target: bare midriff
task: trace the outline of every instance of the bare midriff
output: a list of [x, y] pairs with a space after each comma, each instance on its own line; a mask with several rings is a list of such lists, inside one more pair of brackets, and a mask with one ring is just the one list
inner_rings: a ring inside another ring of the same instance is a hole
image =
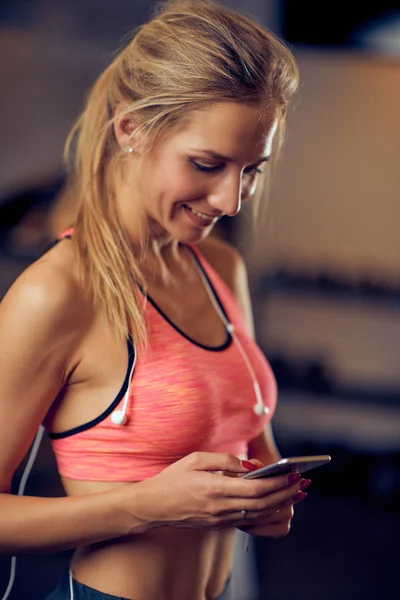
[[[74, 579], [101, 592], [134, 600], [207, 600], [215, 600], [221, 595], [231, 574], [234, 548], [235, 529], [211, 530], [167, 526], [151, 529], [146, 532], [115, 539], [78, 548], [73, 556], [71, 568]], [[78, 495], [110, 490], [121, 484], [77, 481], [63, 478], [63, 482], [68, 495]]]

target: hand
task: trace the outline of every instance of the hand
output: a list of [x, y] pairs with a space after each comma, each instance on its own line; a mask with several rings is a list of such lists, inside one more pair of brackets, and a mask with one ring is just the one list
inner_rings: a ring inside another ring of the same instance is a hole
[[[285, 536], [290, 532], [291, 526], [291, 521], [294, 515], [294, 504], [303, 500], [307, 497], [307, 493], [301, 490], [291, 499], [287, 502], [282, 504], [282, 507], [272, 512], [267, 512], [262, 516], [254, 519], [246, 515], [245, 520], [246, 524], [238, 528], [243, 531], [252, 535], [274, 538], [275, 539]], [[302, 482], [311, 480], [301, 480], [300, 485], [304, 485]]]
[[[258, 517], [253, 518], [251, 513], [247, 513], [244, 518], [242, 525], [238, 528], [252, 535], [275, 538], [283, 537], [289, 533], [291, 526], [291, 521], [294, 515], [294, 504], [303, 500], [308, 496], [305, 491], [311, 483], [311, 479], [302, 479], [300, 475], [295, 474], [288, 476], [288, 483], [299, 482], [299, 491], [291, 498], [283, 503], [279, 506], [273, 507], [262, 515]], [[249, 463], [253, 463], [255, 469], [261, 468], [265, 465], [256, 459], [250, 459]]]
[[[228, 454], [195, 452], [169, 466], [156, 476], [132, 486], [130, 496], [134, 493], [136, 498], [135, 517], [139, 517], [147, 527], [169, 526], [214, 529], [243, 526], [242, 510], [246, 510], [252, 518], [262, 517], [269, 513], [275, 513], [282, 503], [290, 501], [299, 490], [299, 482], [289, 484], [288, 476], [250, 480], [243, 479], [239, 477], [225, 477], [221, 472], [239, 475], [248, 471], [237, 457]], [[132, 501], [128, 510], [132, 511]]]

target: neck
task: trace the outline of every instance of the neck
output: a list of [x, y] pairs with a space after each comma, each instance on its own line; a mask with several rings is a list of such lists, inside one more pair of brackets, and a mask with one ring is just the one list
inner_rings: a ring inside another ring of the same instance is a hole
[[133, 253], [137, 259], [145, 281], [166, 285], [172, 285], [180, 281], [188, 275], [193, 262], [178, 241], [174, 239], [155, 221], [145, 215], [144, 210], [139, 208], [140, 204], [132, 203], [132, 197], [141, 196], [141, 190], [127, 185], [122, 177], [118, 185], [114, 185], [117, 213], [119, 221], [129, 238]]
[[144, 255], [140, 265], [145, 281], [164, 287], [174, 287], [187, 280], [194, 266], [192, 258], [182, 245], [175, 240], [170, 240], [162, 244], [153, 240], [148, 243], [148, 250]]

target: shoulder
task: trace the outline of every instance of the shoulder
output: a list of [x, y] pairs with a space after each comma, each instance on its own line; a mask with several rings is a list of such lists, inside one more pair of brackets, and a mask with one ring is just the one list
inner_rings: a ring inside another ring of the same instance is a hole
[[[80, 360], [82, 344], [90, 318], [90, 312], [71, 264], [60, 259], [60, 252], [53, 252], [34, 263], [20, 275], [3, 299], [0, 305], [0, 421], [3, 444], [0, 466], [0, 491], [9, 490], [12, 474], [26, 452], [33, 439], [34, 433]], [[6, 417], [12, 411], [13, 416], [12, 423], [6, 424]]]
[[11, 287], [3, 299], [0, 306], [0, 325], [3, 332], [11, 329], [14, 335], [18, 336], [18, 332], [27, 337], [31, 334], [37, 336], [38, 340], [49, 338], [55, 338], [66, 333], [77, 335], [87, 324], [90, 313], [90, 306], [77, 276], [72, 267], [70, 262], [63, 264], [59, 259], [58, 253], [51, 252], [35, 262], [20, 275]]

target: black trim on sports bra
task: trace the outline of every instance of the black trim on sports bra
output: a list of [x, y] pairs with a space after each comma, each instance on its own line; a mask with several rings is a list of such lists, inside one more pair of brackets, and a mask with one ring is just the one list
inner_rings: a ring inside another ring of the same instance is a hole
[[231, 321], [226, 311], [224, 306], [217, 293], [209, 277], [198, 256], [196, 251], [190, 246], [186, 246], [193, 256], [199, 268], [203, 274], [208, 283], [211, 290], [214, 296], [214, 297], [227, 321], [230, 323]]
[[[223, 344], [216, 346], [210, 346], [202, 344], [192, 338], [180, 329], [164, 312], [151, 297], [150, 295], [146, 293], [140, 288], [142, 292], [156, 310], [177, 332], [190, 342], [195, 345], [208, 351], [216, 352], [223, 351], [231, 345], [232, 341], [231, 333], [227, 330], [227, 337]], [[224, 307], [202, 264], [195, 251], [190, 246], [184, 245], [191, 253], [196, 263], [197, 268], [201, 271], [208, 284], [211, 291], [215, 299], [227, 321], [231, 322]]]
[[72, 235], [68, 234], [60, 238], [57, 238], [48, 244], [43, 253], [43, 255], [47, 253], [61, 242], [66, 239], [70, 240], [72, 239]]
[[[139, 284], [139, 289], [157, 311], [177, 332], [194, 345], [209, 351], [216, 352], [222, 351], [228, 348], [232, 342], [232, 335], [227, 330], [227, 337], [224, 343], [218, 346], [209, 346], [198, 342], [182, 331], [164, 312], [151, 297], [151, 296], [144, 291]], [[193, 257], [198, 268], [202, 273], [207, 282], [212, 293], [217, 303], [228, 322], [230, 322], [229, 317], [218, 295], [195, 250], [187, 244], [180, 244], [189, 250]], [[55, 240], [48, 249], [49, 250], [63, 240], [72, 238], [73, 237], [69, 234]]]
[[123, 398], [128, 388], [130, 375], [136, 353], [134, 346], [130, 337], [127, 339], [128, 355], [128, 365], [126, 375], [124, 381], [118, 394], [116, 397], [106, 410], [102, 412], [99, 416], [81, 425], [62, 432], [50, 433], [48, 434], [50, 439], [61, 439], [89, 429], [93, 427], [108, 417], [118, 405]]
[[152, 305], [155, 309], [171, 327], [177, 331], [177, 332], [191, 343], [199, 347], [208, 351], [217, 352], [222, 351], [229, 347], [232, 342], [232, 338], [231, 334], [227, 331], [227, 338], [223, 344], [216, 346], [208, 346], [200, 343], [189, 336], [178, 327], [163, 311], [150, 296], [146, 293], [146, 298]]
[[[128, 365], [124, 381], [116, 397], [104, 412], [95, 418], [79, 426], [66, 430], [62, 432], [48, 433], [50, 439], [55, 440], [65, 438], [89, 429], [106, 419], [116, 408], [123, 398], [128, 388], [130, 375], [134, 360], [136, 351], [130, 336], [127, 338], [128, 356]], [[227, 339], [221, 346], [209, 346], [201, 344], [186, 334], [179, 328], [172, 321], [162, 310], [149, 295], [144, 292], [139, 285], [139, 288], [152, 305], [167, 322], [181, 335], [193, 344], [206, 350], [216, 352], [224, 350], [230, 346], [233, 340], [231, 333], [227, 330]], [[229, 317], [217, 293], [196, 252], [190, 246], [186, 246], [193, 256], [197, 266], [201, 271], [207, 281], [217, 303], [229, 323], [230, 321]], [[64, 239], [71, 239], [71, 235], [67, 235], [56, 240], [49, 248], [50, 249], [56, 245]]]

